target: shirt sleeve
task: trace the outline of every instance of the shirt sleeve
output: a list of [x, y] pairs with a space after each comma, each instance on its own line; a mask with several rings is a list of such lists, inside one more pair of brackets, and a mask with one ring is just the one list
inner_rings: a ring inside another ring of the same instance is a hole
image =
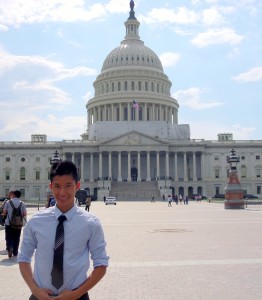
[[18, 262], [24, 262], [31, 263], [33, 255], [37, 245], [36, 240], [32, 231], [31, 226], [32, 228], [31, 220], [29, 220], [26, 225], [23, 231], [23, 237], [21, 247], [20, 247], [17, 259]]
[[89, 246], [92, 262], [93, 260], [93, 266], [94, 268], [100, 266], [108, 266], [108, 264], [109, 256], [107, 256], [106, 249], [106, 244], [103, 231], [102, 226], [100, 222], [97, 218], [94, 218], [92, 226], [92, 233], [89, 242]]

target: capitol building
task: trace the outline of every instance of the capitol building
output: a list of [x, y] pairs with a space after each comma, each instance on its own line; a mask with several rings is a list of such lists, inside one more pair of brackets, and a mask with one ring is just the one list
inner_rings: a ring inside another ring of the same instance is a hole
[[0, 196], [5, 196], [10, 189], [21, 189], [23, 199], [32, 200], [45, 200], [48, 189], [50, 162], [57, 151], [62, 159], [72, 160], [78, 168], [82, 188], [89, 189], [91, 195], [95, 195], [99, 200], [108, 195], [114, 195], [119, 200], [149, 200], [154, 193], [156, 199], [172, 194], [190, 195], [197, 194], [206, 196], [223, 193], [227, 181], [229, 168], [227, 158], [233, 148], [240, 160], [237, 166], [238, 174], [244, 193], [262, 196], [262, 141], [234, 140], [232, 133], [218, 133], [217, 140], [194, 140], [190, 138], [190, 124], [178, 124], [179, 100], [171, 97], [171, 82], [165, 73], [159, 57], [139, 39], [139, 22], [135, 16], [133, 1], [130, 1], [130, 12], [123, 31], [124, 38], [120, 45], [111, 51], [104, 60], [101, 71], [94, 82], [94, 97], [86, 104], [87, 116], [87, 129], [78, 140], [65, 140], [50, 142], [45, 134], [32, 134], [29, 142], [0, 142]]

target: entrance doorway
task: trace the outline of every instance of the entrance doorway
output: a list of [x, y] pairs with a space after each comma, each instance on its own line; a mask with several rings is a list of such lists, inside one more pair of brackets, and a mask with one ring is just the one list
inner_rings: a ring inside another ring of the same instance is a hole
[[133, 167], [131, 169], [131, 181], [137, 181], [137, 175], [138, 173], [137, 168]]

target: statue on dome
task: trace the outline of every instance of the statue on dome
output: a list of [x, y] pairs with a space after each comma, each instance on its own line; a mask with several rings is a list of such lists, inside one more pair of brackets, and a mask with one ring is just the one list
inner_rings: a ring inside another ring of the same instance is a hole
[[131, 0], [130, 3], [130, 8], [133, 12], [135, 4], [133, 0]]

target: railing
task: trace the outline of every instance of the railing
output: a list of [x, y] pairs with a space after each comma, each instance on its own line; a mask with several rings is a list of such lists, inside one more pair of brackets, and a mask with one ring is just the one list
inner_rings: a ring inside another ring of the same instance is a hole
[[249, 207], [254, 207], [258, 206], [258, 207], [260, 206], [261, 208], [262, 204], [262, 199], [245, 199], [244, 202], [245, 202], [245, 206], [246, 208]]

